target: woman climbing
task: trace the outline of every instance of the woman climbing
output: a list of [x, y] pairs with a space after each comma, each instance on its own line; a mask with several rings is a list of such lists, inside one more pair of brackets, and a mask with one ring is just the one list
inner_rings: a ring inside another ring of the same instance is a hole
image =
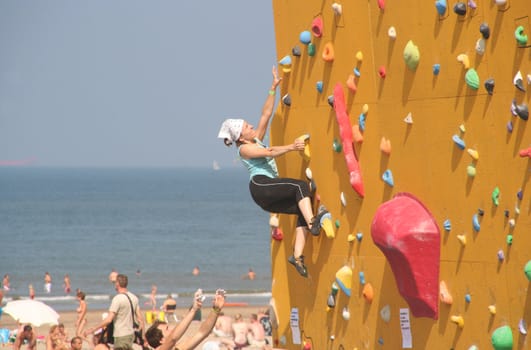
[[304, 181], [291, 178], [280, 178], [277, 169], [275, 158], [292, 151], [304, 151], [305, 141], [301, 139], [297, 139], [291, 144], [279, 146], [266, 146], [263, 142], [273, 111], [275, 100], [276, 89], [281, 81], [277, 69], [272, 67], [273, 80], [272, 85], [262, 110], [262, 114], [260, 118], [256, 129], [244, 119], [226, 119], [223, 123], [217, 137], [224, 139], [225, 145], [230, 146], [235, 143], [238, 148], [238, 153], [242, 162], [249, 171], [250, 177], [249, 187], [252, 198], [261, 208], [271, 213], [293, 214], [298, 216], [295, 233], [294, 254], [287, 259], [297, 270], [300, 275], [307, 278], [308, 274], [304, 261], [303, 251], [306, 239], [307, 229], [315, 236], [319, 235], [321, 226], [320, 221], [322, 216], [327, 213], [323, 205], [319, 208], [318, 213], [314, 216], [312, 208], [310, 186]]

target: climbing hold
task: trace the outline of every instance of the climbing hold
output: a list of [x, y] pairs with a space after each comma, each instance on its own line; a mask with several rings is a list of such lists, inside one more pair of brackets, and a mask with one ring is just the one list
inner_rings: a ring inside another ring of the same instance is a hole
[[518, 26], [516, 29], [514, 34], [517, 41], [518, 45], [523, 46], [527, 45], [528, 37], [524, 32], [524, 27], [522, 26]]
[[527, 335], [527, 325], [525, 320], [524, 319], [520, 319], [518, 326], [519, 330], [519, 332], [523, 335]]
[[507, 219], [509, 216], [509, 210], [505, 209], [507, 210], [504, 210], [504, 215]]
[[488, 39], [490, 36], [490, 29], [487, 23], [482, 23], [479, 30], [482, 35], [484, 39]]
[[347, 237], [347, 241], [350, 243], [354, 241], [356, 238], [357, 237], [353, 234], [349, 234]]
[[484, 210], [480, 208], [478, 208], [478, 215], [480, 216], [484, 216]]
[[292, 55], [296, 57], [300, 57], [301, 55], [301, 51], [300, 47], [296, 45], [292, 49]]
[[310, 350], [312, 349], [311, 342], [309, 341], [304, 341], [303, 344], [303, 350]]
[[463, 328], [464, 326], [464, 320], [462, 316], [458, 315], [452, 315], [451, 317], [451, 321], [455, 323], [459, 328]]
[[347, 306], [345, 306], [342, 311], [342, 316], [344, 320], [349, 320], [350, 318], [350, 313]]
[[365, 115], [367, 114], [369, 110], [369, 106], [368, 104], [364, 104], [362, 107], [362, 111], [361, 113]]
[[336, 219], [334, 223], [336, 228], [339, 228], [340, 226], [340, 220], [338, 219]]
[[520, 207], [519, 209], [518, 204], [516, 204], [515, 207], [515, 214], [518, 215], [520, 214]]
[[459, 126], [459, 130], [463, 133], [467, 132], [466, 131], [466, 128], [464, 124], [462, 124]]
[[467, 149], [467, 153], [475, 160], [478, 160], [479, 158], [479, 154], [477, 150], [473, 149], [469, 149], [471, 148]]
[[404, 123], [405, 122], [408, 124], [413, 124], [413, 121], [412, 114], [413, 113], [409, 112], [404, 119]]
[[512, 121], [508, 121], [508, 122], [506, 126], [508, 132], [511, 133], [512, 133], [513, 129], [513, 126]]
[[457, 239], [458, 239], [462, 246], [466, 246], [467, 242], [466, 235], [464, 234], [460, 235], [457, 235]]
[[459, 54], [457, 57], [457, 61], [461, 62], [466, 70], [470, 68], [470, 61], [468, 55], [464, 54]]
[[511, 350], [513, 347], [513, 337], [511, 327], [506, 325], [496, 329], [493, 333], [491, 337], [491, 342], [495, 350]]
[[368, 303], [372, 303], [374, 296], [374, 290], [371, 284], [370, 283], [366, 283], [363, 288], [362, 293], [363, 296]]
[[527, 262], [524, 268], [524, 271], [526, 276], [529, 281], [531, 281], [531, 260]]
[[273, 214], [270, 215], [269, 225], [274, 228], [279, 227], [279, 220], [277, 215]]
[[466, 15], [467, 9], [467, 7], [465, 3], [461, 2], [457, 2], [454, 6], [453, 10], [454, 10], [455, 13], [461, 16], [462, 16]]
[[531, 147], [527, 148], [525, 148], [520, 150], [518, 153], [519, 156], [523, 158], [526, 157], [527, 157], [531, 158]]
[[481, 38], [477, 40], [476, 44], [475, 49], [478, 55], [483, 55], [485, 51], [486, 42], [484, 38]]
[[290, 55], [286, 55], [279, 61], [279, 65], [281, 66], [284, 73], [289, 73], [291, 70], [291, 66], [292, 62], [291, 57]]
[[479, 232], [480, 230], [481, 225], [480, 224], [479, 219], [477, 214], [474, 214], [473, 217], [473, 227], [476, 232]]
[[418, 65], [420, 58], [420, 53], [418, 47], [412, 42], [414, 41], [409, 40], [406, 45], [403, 52], [403, 57], [405, 61], [406, 64], [410, 70], [415, 71]]
[[345, 294], [349, 297], [351, 296], [352, 278], [352, 270], [349, 266], [345, 265], [340, 269], [336, 272], [336, 280], [337, 284]]
[[509, 234], [508, 234], [506, 238], [506, 242], [508, 246], [509, 244], [509, 246], [512, 245], [513, 241], [513, 235]]
[[356, 234], [356, 240], [357, 238], [358, 242], [361, 242], [363, 237], [363, 233], [359, 232]]
[[315, 17], [312, 22], [311, 29], [314, 36], [319, 38], [320, 37], [322, 36], [323, 28], [323, 21], [321, 16], [317, 16], [319, 17]]
[[362, 132], [366, 131], [365, 130], [366, 114], [361, 113], [359, 116], [358, 120], [359, 126], [360, 131]]
[[361, 285], [365, 285], [366, 282], [364, 272], [360, 271], [359, 274], [359, 280]]
[[510, 228], [514, 228], [515, 226], [515, 219], [512, 218], [508, 220], [508, 223]]
[[473, 0], [468, 0], [468, 7], [474, 10], [477, 9], [477, 5], [475, 1]]
[[319, 93], [322, 93], [323, 89], [323, 83], [322, 81], [318, 81], [316, 84], [316, 88]]
[[468, 69], [465, 75], [465, 81], [469, 87], [475, 90], [478, 90], [480, 84], [479, 77], [477, 71], [473, 68], [469, 68], [471, 69]]
[[474, 345], [472, 345], [466, 350], [479, 350], [478, 346]]
[[387, 155], [390, 155], [391, 151], [391, 144], [390, 140], [385, 138], [386, 137], [382, 137], [380, 144], [380, 148], [381, 152]]
[[383, 321], [387, 323], [390, 321], [391, 315], [391, 311], [390, 306], [391, 305], [387, 304], [380, 310], [380, 315]]
[[350, 91], [354, 93], [357, 91], [357, 87], [355, 81], [355, 76], [352, 74], [350, 74], [347, 80], [346, 84]]
[[331, 291], [328, 297], [327, 302], [327, 306], [331, 308], [335, 307], [336, 303], [335, 301], [339, 288], [338, 284], [335, 282], [333, 282], [331, 287]]
[[433, 74], [436, 75], [438, 75], [440, 72], [440, 64], [434, 64], [432, 70], [433, 70]]
[[331, 6], [335, 15], [340, 16], [342, 13], [342, 5], [337, 3], [333, 3]]
[[327, 100], [329, 105], [332, 107], [334, 107], [334, 95], [329, 95]]
[[343, 146], [343, 151], [349, 174], [349, 181], [353, 189], [363, 198], [364, 196], [364, 190], [360, 167], [357, 156], [353, 147], [353, 142], [352, 127], [347, 113], [345, 99], [343, 89], [341, 84], [337, 83], [334, 89], [334, 103], [333, 103], [336, 114], [336, 119], [339, 126], [339, 130]]
[[495, 80], [492, 78], [490, 78], [486, 80], [484, 84], [485, 88], [490, 96], [491, 94], [492, 96], [494, 88], [495, 84]]
[[352, 127], [352, 131], [353, 137], [354, 142], [358, 143], [362, 143], [364, 139], [358, 124], [354, 124]]
[[505, 257], [503, 250], [500, 249], [497, 253], [497, 255], [499, 262], [500, 262], [504, 261]]
[[330, 213], [326, 213], [321, 217], [320, 224], [323, 229], [324, 230], [327, 237], [327, 238], [331, 239], [335, 238], [335, 232], [333, 228], [332, 221], [332, 217]]
[[475, 177], [476, 173], [476, 169], [474, 164], [471, 164], [467, 166], [467, 175], [470, 177]]
[[522, 75], [520, 71], [518, 71], [514, 77], [513, 79], [513, 83], [517, 89], [518, 89], [523, 92], [525, 92], [526, 91], [523, 84], [523, 79]]
[[334, 138], [333, 143], [333, 150], [337, 153], [341, 152], [342, 150], [342, 146], [340, 141], [336, 138]]
[[489, 312], [491, 315], [495, 315], [497, 311], [496, 308], [496, 306], [494, 305], [489, 305], [488, 308]]
[[334, 48], [332, 42], [327, 42], [329, 43], [326, 43], [323, 49], [322, 57], [324, 61], [328, 62], [332, 62], [334, 59]]
[[438, 13], [441, 16], [445, 15], [447, 7], [447, 1], [445, 0], [438, 0], [436, 1], [435, 2], [435, 6]]
[[355, 67], [353, 71], [355, 76], [358, 77], [362, 76], [361, 75], [361, 72], [358, 67]]
[[299, 39], [301, 43], [306, 45], [310, 44], [311, 40], [311, 33], [308, 31], [304, 31], [300, 33]]
[[443, 223], [444, 230], [448, 232], [451, 231], [451, 221], [448, 219], [446, 219]]
[[311, 169], [309, 168], [310, 167], [306, 168], [305, 172], [306, 176], [309, 180], [312, 180], [313, 176]]
[[500, 191], [498, 187], [494, 187], [496, 188], [494, 189], [491, 196], [493, 204], [496, 206], [500, 205], [499, 204], [499, 201]]
[[470, 303], [471, 301], [471, 295], [467, 293], [465, 296], [465, 301], [466, 303]]
[[291, 98], [289, 94], [287, 94], [283, 96], [282, 99], [283, 104], [289, 107], [290, 105], [291, 107]]
[[[440, 237], [438, 225], [431, 214], [423, 204], [410, 194], [401, 192], [392, 199], [380, 205], [377, 210], [371, 225], [371, 235], [374, 242], [386, 257], [393, 272], [400, 293], [406, 301], [415, 317], [430, 317], [437, 320], [438, 314], [438, 303], [437, 298], [439, 291]], [[422, 250], [422, 254], [417, 253]]]
[[379, 0], [377, 1], [379, 9], [383, 11], [385, 8], [385, 0]]
[[386, 70], [384, 66], [380, 66], [378, 70], [378, 73], [381, 78], [385, 78], [386, 76]]
[[346, 198], [344, 192], [341, 192], [340, 194], [340, 198], [341, 204], [344, 206], [342, 207], [346, 207], [347, 203]]
[[356, 56], [355, 56], [357, 60], [361, 62], [362, 60], [363, 62], [363, 53], [361, 51], [357, 51]]
[[301, 152], [305, 160], [310, 160], [311, 156], [309, 141], [310, 135], [308, 134], [304, 134], [300, 136], [297, 139], [305, 142], [304, 150], [305, 151]]
[[527, 121], [529, 117], [529, 112], [528, 107], [525, 103], [519, 104], [521, 105], [516, 104], [516, 100], [513, 100], [513, 103], [511, 109], [513, 113], [513, 115], [519, 116], [522, 120]]
[[446, 281], [440, 281], [439, 286], [439, 300], [443, 303], [447, 305], [451, 305], [453, 302], [453, 298], [449, 291], [445, 282]]
[[383, 181], [387, 184], [392, 187], [394, 186], [394, 182], [392, 173], [390, 169], [388, 169], [383, 173], [382, 177]]
[[521, 189], [517, 192], [517, 196], [518, 200], [522, 200], [523, 198], [523, 192]]
[[316, 51], [315, 45], [314, 44], [310, 42], [307, 47], [307, 51], [309, 56], [312, 57], [315, 55]]
[[273, 239], [277, 241], [281, 241], [283, 238], [283, 231], [278, 227], [274, 227], [271, 234]]
[[396, 29], [394, 26], [391, 26], [388, 30], [388, 34], [389, 38], [393, 39], [392, 40], [396, 39], [397, 34]]
[[507, 0], [495, 0], [496, 5], [501, 6], [506, 4], [507, 2]]
[[462, 150], [464, 150], [466, 146], [464, 140], [462, 140], [458, 135], [454, 135], [453, 134], [452, 139], [457, 146]]

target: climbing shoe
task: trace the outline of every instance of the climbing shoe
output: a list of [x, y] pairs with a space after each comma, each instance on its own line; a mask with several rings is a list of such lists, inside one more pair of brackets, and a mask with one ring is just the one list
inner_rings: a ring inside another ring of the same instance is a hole
[[317, 214], [314, 218], [310, 229], [311, 234], [315, 236], [318, 236], [320, 232], [321, 228], [321, 219], [324, 215], [328, 213], [328, 212], [324, 206], [325, 205], [320, 205], [318, 209]]
[[292, 264], [296, 269], [299, 274], [304, 277], [308, 277], [308, 273], [305, 265], [304, 264], [304, 256], [302, 256], [302, 255], [297, 258], [296, 259], [293, 255], [288, 258], [288, 262]]

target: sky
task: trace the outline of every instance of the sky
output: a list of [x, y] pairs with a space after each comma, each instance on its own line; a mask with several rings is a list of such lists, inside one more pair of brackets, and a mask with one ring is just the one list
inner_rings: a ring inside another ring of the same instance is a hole
[[225, 147], [217, 135], [221, 122], [228, 117], [243, 117], [253, 123], [257, 121], [272, 80], [271, 69], [277, 59], [271, 1], [227, 0], [182, 1], [178, 0], [96, 0], [86, 1], [57, 0], [53, 1], [0, 1], [0, 165], [19, 164], [29, 161], [36, 166], [83, 167], [211, 167], [215, 159], [222, 168], [235, 166], [236, 150]]

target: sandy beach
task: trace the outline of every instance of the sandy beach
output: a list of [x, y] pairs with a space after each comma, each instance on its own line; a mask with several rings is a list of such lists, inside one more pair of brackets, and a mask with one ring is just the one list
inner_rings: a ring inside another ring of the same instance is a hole
[[[252, 313], [256, 313], [267, 306], [255, 306], [251, 307], [243, 306], [228, 306], [223, 309], [223, 311], [226, 315], [233, 316], [239, 312], [247, 321]], [[69, 338], [75, 335], [75, 323], [77, 315], [75, 311], [70, 311], [66, 312], [59, 312], [60, 316], [59, 321], [64, 324]], [[101, 321], [101, 315], [107, 310], [89, 310], [87, 313], [87, 323], [88, 327], [92, 327]], [[0, 328], [5, 328], [12, 330], [17, 328], [17, 324], [8, 314], [3, 314], [0, 320]], [[194, 334], [200, 325], [200, 321], [193, 321], [190, 326], [185, 336], [185, 337]], [[39, 337], [48, 335], [49, 326], [42, 326], [35, 329]], [[212, 308], [205, 306], [201, 311], [204, 320]], [[180, 318], [188, 311], [183, 308], [178, 308], [176, 311], [177, 316]], [[37, 350], [46, 350], [45, 342], [40, 340], [37, 346]], [[93, 347], [88, 342], [84, 342], [83, 349], [92, 349]], [[216, 338], [212, 333], [205, 341]], [[196, 348], [201, 350], [201, 345]], [[144, 316], [146, 310], [143, 310]]]

